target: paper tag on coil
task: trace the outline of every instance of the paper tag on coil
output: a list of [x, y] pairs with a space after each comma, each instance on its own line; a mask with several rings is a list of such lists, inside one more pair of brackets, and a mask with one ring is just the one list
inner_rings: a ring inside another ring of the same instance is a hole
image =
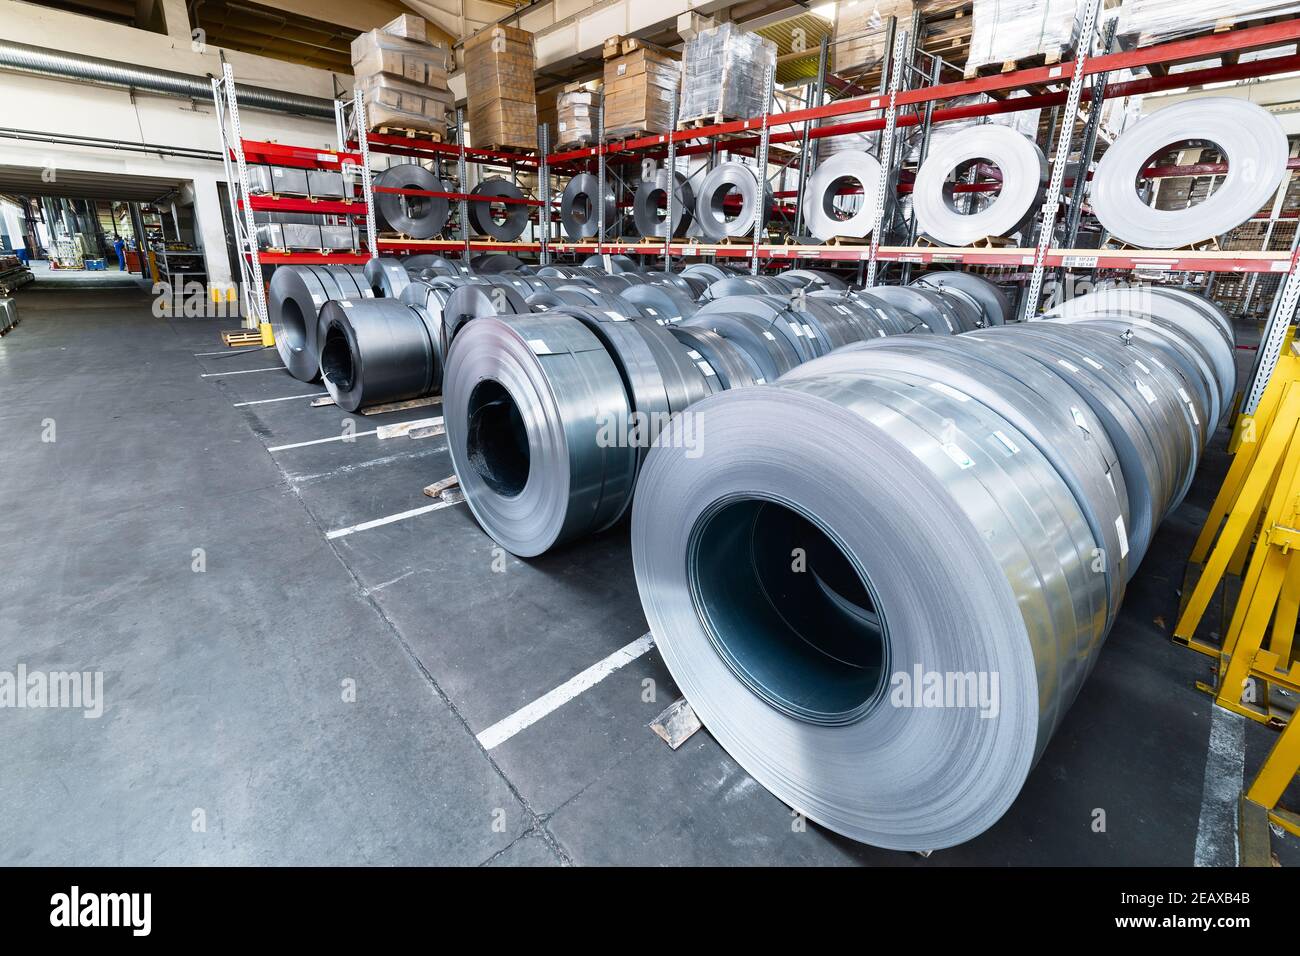
[[803, 324], [803, 328], [805, 336], [809, 338], [818, 338], [815, 332], [808, 324]]
[[973, 467], [975, 463], [961, 448], [954, 443], [950, 442], [944, 442], [941, 447], [954, 463], [964, 470]]
[[527, 343], [531, 350], [536, 354], [549, 354], [550, 351], [543, 339], [529, 339]]
[[339, 304], [343, 308], [348, 309], [352, 308], [353, 303], [349, 300], [344, 299], [342, 300], [337, 300]]
[[1104, 366], [1100, 363], [1089, 357], [1084, 356], [1084, 361], [1095, 369], [1100, 370], [1104, 369]]
[[771, 332], [767, 330], [763, 330], [762, 335], [766, 338], [771, 341], [776, 341], [776, 337]]
[[613, 321], [626, 321], [625, 317], [611, 310], [605, 310], [605, 314]]
[[1135, 380], [1135, 384], [1139, 392], [1147, 402], [1149, 404], [1155, 403], [1157, 398], [1153, 390], [1145, 383], [1139, 380]]
[[1063, 359], [1058, 359], [1057, 364], [1072, 372], [1077, 373], [1081, 370], [1078, 367]]
[[1115, 524], [1119, 539], [1120, 545], [1120, 557], [1123, 558], [1127, 556], [1129, 552], [1129, 545], [1122, 515], [1115, 518]]
[[710, 363], [704, 360], [700, 360], [696, 364], [706, 376], [714, 376], [717, 374], [710, 364]]
[[1090, 432], [1087, 421], [1082, 412], [1077, 406], [1071, 406], [1071, 413], [1074, 421], [1077, 426], [1085, 431]]
[[994, 435], [1005, 447], [1011, 454], [1018, 454], [1020, 450], [1019, 446], [1008, 436], [1000, 430], [995, 430]]

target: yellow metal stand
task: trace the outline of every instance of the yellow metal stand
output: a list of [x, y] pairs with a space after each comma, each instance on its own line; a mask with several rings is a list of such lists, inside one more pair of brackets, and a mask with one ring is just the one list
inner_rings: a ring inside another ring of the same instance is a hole
[[267, 322], [262, 322], [259, 326], [262, 345], [267, 347], [275, 345], [273, 332], [271, 323]]
[[1300, 838], [1300, 814], [1277, 805], [1283, 794], [1300, 770], [1300, 720], [1292, 720], [1281, 734], [1252, 785], [1246, 794], [1245, 799], [1267, 811], [1269, 820]]

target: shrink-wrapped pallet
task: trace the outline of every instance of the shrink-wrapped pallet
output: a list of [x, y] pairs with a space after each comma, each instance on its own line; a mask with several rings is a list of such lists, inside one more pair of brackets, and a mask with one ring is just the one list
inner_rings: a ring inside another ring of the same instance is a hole
[[891, 52], [886, 50], [887, 32], [885, 28], [889, 17], [895, 17], [904, 29], [910, 24], [914, 8], [913, 0], [845, 0], [837, 6], [832, 51], [832, 57], [835, 71], [840, 74], [852, 74], [875, 67]]
[[439, 139], [446, 137], [447, 113], [454, 101], [447, 85], [449, 61], [448, 49], [424, 41], [423, 19], [403, 15], [384, 27], [360, 34], [352, 43], [351, 51], [356, 87], [365, 97], [368, 126], [372, 132], [386, 127], [427, 132]]
[[716, 118], [748, 118], [764, 113], [764, 97], [767, 71], [775, 66], [776, 49], [773, 43], [755, 34], [744, 31], [733, 23], [725, 23], [713, 29], [702, 31], [686, 42], [683, 55], [683, 76], [679, 116], [683, 123], [701, 119], [712, 121]]
[[464, 49], [465, 69], [470, 131], [474, 145], [480, 147], [502, 147], [530, 150], [537, 149], [537, 112], [534, 81], [535, 60], [533, 33], [496, 24], [466, 41]]
[[1300, 11], [1300, 4], [1290, 0], [1234, 0], [1229, 4], [1216, 0], [1125, 0], [1119, 11], [1117, 35], [1124, 38], [1135, 37], [1138, 45], [1146, 45], [1213, 28], [1238, 24], [1254, 19], [1282, 15], [1292, 15]]
[[447, 117], [453, 103], [452, 94], [448, 91], [410, 82], [386, 73], [378, 73], [357, 81], [357, 88], [364, 93], [368, 122], [371, 130], [389, 127], [427, 132], [435, 135], [439, 140], [445, 139], [447, 128]]
[[1057, 62], [1065, 52], [1073, 48], [1080, 28], [1084, 0], [973, 0], [971, 41], [966, 70], [968, 75], [984, 66], [1024, 60], [1041, 55], [1049, 62]]
[[599, 94], [588, 89], [562, 91], [556, 99], [556, 116], [554, 142], [558, 148], [566, 149], [591, 145], [596, 140], [596, 125]]

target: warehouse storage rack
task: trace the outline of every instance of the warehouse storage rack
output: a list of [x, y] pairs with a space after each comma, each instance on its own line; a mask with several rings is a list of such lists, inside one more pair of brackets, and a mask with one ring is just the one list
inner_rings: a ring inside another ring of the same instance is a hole
[[[662, 256], [667, 267], [674, 257], [703, 257], [779, 266], [811, 261], [858, 266], [863, 280], [874, 284], [878, 270], [900, 268], [905, 276], [913, 266], [958, 265], [1012, 269], [1027, 283], [1020, 310], [1026, 317], [1037, 314], [1041, 287], [1048, 270], [1112, 271], [1169, 274], [1257, 273], [1285, 276], [1267, 325], [1245, 411], [1253, 409], [1273, 367], [1300, 297], [1300, 245], [1285, 251], [1178, 249], [1075, 248], [1083, 207], [1083, 182], [1066, 177], [1067, 161], [1077, 143], [1085, 171], [1094, 157], [1102, 105], [1107, 99], [1272, 76], [1300, 70], [1300, 54], [1293, 50], [1255, 60], [1239, 55], [1300, 42], [1300, 19], [1291, 18], [1113, 52], [1092, 54], [1093, 41], [1079, 42], [1074, 60], [940, 83], [945, 64], [913, 48], [908, 38], [919, 34], [919, 10], [910, 23], [887, 22], [889, 56], [877, 92], [822, 104], [828, 81], [826, 40], [822, 44], [817, 78], [805, 108], [773, 113], [770, 82], [765, 114], [675, 132], [597, 144], [544, 156], [547, 169], [558, 173], [595, 170], [603, 188], [611, 167], [652, 160], [674, 169], [678, 157], [727, 153], [755, 155], [757, 168], [772, 172], [766, 160], [773, 145], [799, 144], [798, 154], [784, 163], [800, 172], [796, 191], [774, 191], [774, 198], [802, 201], [802, 186], [813, 167], [810, 141], [850, 133], [881, 132], [882, 196], [908, 188], [897, 182], [896, 134], [903, 128], [920, 127], [923, 145], [933, 124], [1046, 108], [1054, 110], [1048, 152], [1052, 177], [1036, 223], [1034, 244], [1025, 248], [924, 246], [880, 244], [878, 227], [869, 243], [813, 244], [799, 242], [763, 243], [762, 203], [751, 241], [717, 243], [694, 239], [609, 240], [601, 229], [595, 242], [558, 241], [543, 231], [546, 252]], [[1099, 27], [1099, 1], [1088, 4], [1080, 37], [1093, 37], [1100, 50], [1113, 50], [1114, 19]], [[1212, 164], [1146, 170], [1146, 177], [1212, 174], [1223, 170]], [[986, 93], [990, 102], [945, 107], [944, 101]], [[1150, 76], [1113, 82], [1111, 74], [1145, 68]], [[1062, 206], [1065, 242], [1053, 243]], [[1076, 140], [1082, 103], [1091, 105]], [[835, 120], [873, 111], [874, 119]], [[1176, 73], [1168, 69], [1179, 64], [1191, 66]]]
[[[467, 211], [469, 202], [518, 203], [541, 208], [539, 219], [544, 234], [549, 225], [549, 211], [539, 199], [478, 196], [460, 192], [443, 192], [374, 186], [370, 154], [378, 152], [435, 163], [442, 179], [443, 164], [455, 161], [459, 184], [467, 181], [467, 163], [511, 170], [517, 180], [519, 173], [535, 172], [545, 182], [545, 141], [540, 157], [469, 147], [463, 143], [464, 112], [457, 110], [456, 143], [368, 133], [363, 96], [335, 102], [336, 148], [332, 150], [245, 139], [242, 134], [236, 85], [230, 64], [224, 62], [222, 77], [211, 79], [221, 148], [229, 192], [230, 211], [239, 255], [240, 284], [245, 327], [269, 328], [263, 266], [286, 265], [362, 264], [382, 254], [461, 252], [466, 258], [476, 252], [544, 253], [542, 242], [475, 241], [471, 236]], [[261, 211], [347, 217], [352, 222], [366, 225], [366, 250], [349, 253], [267, 251], [258, 248], [254, 213]], [[418, 239], [381, 237], [374, 228], [375, 192], [446, 199], [458, 203], [461, 236], [457, 239]], [[335, 201], [282, 196], [250, 195], [248, 163], [343, 173], [353, 183], [354, 197]]]

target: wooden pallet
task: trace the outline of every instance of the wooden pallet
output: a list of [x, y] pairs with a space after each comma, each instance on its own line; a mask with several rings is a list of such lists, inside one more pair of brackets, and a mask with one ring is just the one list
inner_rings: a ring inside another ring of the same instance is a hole
[[239, 329], [237, 330], [221, 331], [220, 336], [224, 346], [235, 348], [262, 346], [261, 330], [249, 329]]
[[679, 120], [678, 130], [696, 129], [740, 120], [745, 118], [721, 113], [714, 113], [705, 115]]
[[[1208, 251], [1222, 251], [1217, 237], [1211, 237], [1204, 240], [1178, 247], [1175, 251], [1191, 251], [1195, 252]], [[1143, 247], [1134, 246], [1122, 241], [1111, 239], [1102, 249], [1110, 251], [1126, 251], [1138, 253], [1147, 253], [1151, 251]]]
[[473, 147], [476, 149], [498, 152], [514, 155], [523, 156], [534, 156], [537, 152], [537, 147], [522, 147], [513, 145], [487, 144], [486, 145]]
[[[918, 247], [934, 248], [943, 250], [967, 248], [988, 249], [1011, 248], [1016, 246], [1015, 241], [1007, 237], [995, 236], [986, 236], [975, 240], [965, 246], [959, 247], [947, 246], [936, 242], [925, 236], [919, 236], [915, 242]], [[865, 240], [856, 240], [860, 243]]]
[[1064, 49], [1058, 48], [1050, 51], [1036, 53], [1026, 57], [1005, 60], [1000, 63], [992, 63], [974, 67], [967, 66], [963, 73], [965, 79], [1010, 73], [1019, 70], [1029, 69], [1037, 67], [1054, 65], [1060, 62], [1063, 55], [1068, 51]]
[[[370, 416], [430, 406], [442, 402], [442, 396], [426, 396], [420, 398], [377, 405], [360, 409], [359, 413], [366, 416]], [[320, 407], [333, 406], [335, 403], [333, 398], [329, 396], [323, 396], [312, 400], [309, 407]]]
[[445, 134], [437, 131], [401, 127], [381, 126], [370, 132], [386, 136], [399, 137], [415, 140], [422, 140], [437, 143], [445, 142]]

